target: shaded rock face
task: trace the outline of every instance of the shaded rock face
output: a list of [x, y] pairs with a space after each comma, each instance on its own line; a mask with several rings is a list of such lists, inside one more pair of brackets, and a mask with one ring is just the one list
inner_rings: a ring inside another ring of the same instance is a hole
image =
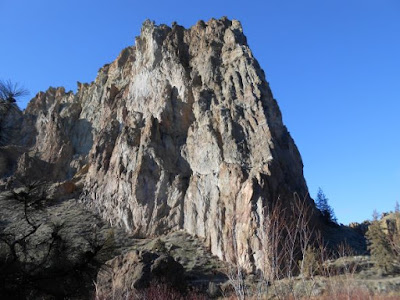
[[15, 104], [4, 100], [0, 98], [0, 147], [9, 144], [13, 144], [16, 142], [14, 138], [22, 120], [22, 113]]
[[178, 290], [182, 291], [186, 288], [184, 274], [184, 268], [170, 256], [163, 254], [159, 254], [146, 251], [141, 252], [137, 251], [131, 251], [127, 253], [120, 255], [105, 263], [105, 265], [99, 272], [97, 276], [97, 294], [105, 298], [112, 298], [112, 295], [119, 295], [122, 299], [123, 293], [129, 292], [133, 293], [137, 290], [145, 289], [156, 282], [160, 282], [168, 284]]
[[17, 164], [17, 160], [19, 156], [23, 153], [23, 149], [15, 145], [18, 141], [18, 137], [19, 131], [23, 117], [22, 113], [16, 105], [7, 101], [0, 99], [0, 178], [5, 177], [12, 175], [15, 171]]
[[62, 88], [51, 88], [44, 93], [39, 93], [28, 105], [21, 125], [19, 145], [28, 148], [31, 152], [22, 156], [16, 172], [28, 176], [36, 176], [38, 160], [46, 165], [45, 177], [58, 181], [71, 179], [77, 172], [85, 176], [81, 199], [114, 225], [120, 225], [138, 236], [153, 236], [180, 229], [204, 238], [214, 255], [228, 261], [238, 261], [247, 269], [260, 267], [261, 234], [266, 206], [273, 201], [292, 201], [294, 191], [303, 197], [307, 192], [300, 155], [282, 120], [281, 113], [266, 81], [264, 74], [249, 48], [240, 23], [223, 18], [219, 20], [201, 21], [189, 29], [176, 25], [170, 27], [146, 21], [134, 46], [124, 49], [114, 62], [101, 68], [95, 81], [90, 84], [78, 84], [77, 94], [68, 93]]

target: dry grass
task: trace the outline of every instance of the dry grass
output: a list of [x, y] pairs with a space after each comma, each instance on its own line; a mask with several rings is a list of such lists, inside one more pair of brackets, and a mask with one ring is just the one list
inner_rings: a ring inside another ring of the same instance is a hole
[[113, 290], [111, 294], [102, 295], [97, 292], [97, 286], [96, 289], [95, 300], [170, 300], [204, 300], [209, 299], [204, 295], [195, 291], [188, 291], [183, 293], [166, 284], [157, 282], [151, 282], [149, 287], [141, 290], [129, 289], [124, 291], [120, 290]]
[[[326, 294], [317, 296], [309, 297], [304, 297], [298, 298], [291, 295], [283, 297], [266, 297], [250, 296], [245, 299], [248, 300], [254, 300], [269, 299], [292, 300], [396, 300], [400, 299], [400, 295], [371, 295], [367, 290], [362, 289], [355, 290], [350, 296], [346, 293], [334, 294], [336, 295]], [[238, 298], [232, 295], [228, 297], [221, 298], [221, 300], [237, 300]]]
[[315, 300], [398, 300], [400, 296], [390, 295], [374, 295], [370, 293], [367, 289], [360, 288], [356, 288], [358, 289], [354, 289], [349, 295], [347, 292], [343, 292], [337, 291], [339, 292], [333, 295], [331, 294], [324, 294], [320, 296], [310, 298], [310, 299]]
[[312, 211], [306, 198], [301, 200], [298, 196], [294, 195], [293, 207], [284, 207], [278, 202], [266, 212], [266, 217], [261, 237], [264, 255], [262, 275], [255, 280], [258, 282], [247, 282], [240, 270], [240, 266], [235, 266], [238, 272], [229, 274], [229, 282], [233, 289], [232, 294], [228, 294], [231, 299], [247, 300], [256, 299], [298, 300], [307, 299], [358, 300], [371, 299], [400, 299], [400, 294], [392, 296], [391, 292], [399, 292], [394, 285], [388, 290], [380, 290], [372, 281], [366, 282], [359, 279], [358, 274], [365, 266], [365, 262], [354, 256], [353, 248], [346, 244], [340, 244], [334, 247], [330, 246], [323, 240], [322, 235], [311, 226]]

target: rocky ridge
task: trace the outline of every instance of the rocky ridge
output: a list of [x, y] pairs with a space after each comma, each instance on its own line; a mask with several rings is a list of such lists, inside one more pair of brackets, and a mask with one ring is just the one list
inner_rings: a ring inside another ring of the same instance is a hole
[[15, 169], [14, 176], [22, 178], [40, 178], [62, 183], [63, 193], [75, 193], [85, 203], [113, 225], [121, 226], [138, 237], [151, 237], [182, 229], [191, 234], [204, 238], [212, 253], [224, 260], [239, 263], [249, 271], [261, 267], [261, 238], [266, 206], [275, 201], [290, 203], [295, 192], [304, 198], [307, 194], [307, 188], [303, 175], [303, 167], [300, 155], [295, 144], [283, 123], [280, 111], [258, 62], [253, 56], [239, 21], [223, 18], [219, 20], [200, 21], [188, 30], [176, 24], [170, 27], [146, 21], [134, 46], [124, 49], [115, 61], [101, 68], [95, 81], [89, 84], [78, 83], [78, 93], [66, 92], [64, 88], [51, 88], [36, 95], [23, 113], [22, 119], [14, 124], [19, 129], [8, 147], [19, 147], [18, 157], [7, 155], [2, 156], [9, 169]]

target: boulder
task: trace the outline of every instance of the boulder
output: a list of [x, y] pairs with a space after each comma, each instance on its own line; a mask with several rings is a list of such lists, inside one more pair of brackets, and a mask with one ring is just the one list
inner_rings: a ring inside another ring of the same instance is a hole
[[125, 296], [134, 294], [138, 291], [148, 288], [159, 283], [165, 284], [179, 291], [184, 291], [185, 287], [184, 271], [183, 267], [170, 256], [166, 254], [144, 251], [132, 251], [118, 256], [107, 262], [98, 273], [96, 286], [98, 296], [107, 298], [111, 295]]

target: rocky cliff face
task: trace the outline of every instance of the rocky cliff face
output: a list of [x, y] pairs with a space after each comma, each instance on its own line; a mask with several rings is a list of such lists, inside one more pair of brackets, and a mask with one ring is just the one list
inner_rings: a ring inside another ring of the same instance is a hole
[[248, 46], [240, 22], [224, 19], [205, 22], [201, 21], [189, 29], [176, 25], [170, 27], [146, 21], [134, 46], [124, 49], [116, 60], [100, 69], [96, 80], [89, 84], [78, 84], [78, 93], [67, 92], [62, 88], [51, 88], [32, 99], [24, 113], [18, 143], [28, 151], [19, 158], [17, 174], [34, 177], [44, 177], [57, 181], [71, 180], [79, 175], [82, 188], [80, 198], [114, 225], [120, 225], [139, 236], [153, 236], [179, 229], [204, 238], [213, 253], [228, 261], [238, 260], [248, 269], [260, 266], [260, 239], [266, 205], [274, 201], [292, 201], [294, 192], [304, 195], [308, 192], [302, 173], [303, 166], [299, 153], [282, 120], [280, 111], [267, 83], [264, 74]]

